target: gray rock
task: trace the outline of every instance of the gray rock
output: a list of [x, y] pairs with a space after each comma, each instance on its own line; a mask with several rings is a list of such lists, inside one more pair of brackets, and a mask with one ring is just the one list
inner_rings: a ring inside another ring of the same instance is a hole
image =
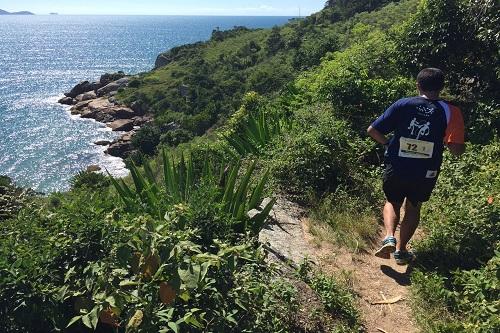
[[134, 126], [141, 126], [144, 124], [149, 122], [153, 120], [153, 117], [151, 116], [148, 115], [144, 116], [139, 116], [131, 118], [134, 120]]
[[157, 58], [155, 62], [155, 69], [168, 65], [169, 63], [173, 61], [173, 58], [170, 52], [165, 52], [167, 53], [163, 53], [157, 56]]
[[118, 119], [120, 120], [116, 120], [106, 125], [109, 127], [114, 131], [128, 131], [132, 130], [134, 125], [133, 126], [134, 121], [130, 119]]
[[96, 145], [103, 146], [107, 146], [111, 144], [113, 142], [105, 140], [104, 140], [100, 140], [93, 143]]
[[78, 110], [82, 110], [88, 106], [91, 101], [92, 100], [87, 100], [89, 101], [83, 101], [76, 104], [72, 109], [73, 111], [73, 109]]
[[149, 109], [147, 104], [141, 100], [137, 100], [139, 101], [134, 101], [130, 106], [131, 109], [135, 111], [137, 115], [144, 115], [148, 110]]
[[98, 98], [97, 97], [96, 93], [93, 91], [89, 91], [91, 92], [87, 92], [82, 95], [81, 101], [85, 101], [90, 100]]
[[129, 119], [134, 117], [135, 116], [135, 112], [131, 109], [126, 107], [121, 106], [123, 107], [114, 107], [110, 113], [116, 118], [121, 119]]
[[129, 153], [133, 150], [133, 147], [130, 141], [116, 141], [109, 146], [105, 152], [111, 156], [122, 157], [122, 158], [127, 157]]
[[125, 75], [123, 72], [120, 71], [116, 73], [106, 73], [102, 75], [101, 76], [99, 82], [102, 88], [103, 87], [112, 82], [122, 78], [126, 76]]
[[88, 166], [86, 170], [88, 171], [86, 172], [97, 172], [101, 170], [101, 167], [97, 165], [91, 165], [89, 166]]
[[97, 90], [97, 96], [100, 97], [111, 93], [116, 91], [120, 88], [124, 87], [128, 84], [129, 80], [129, 77], [125, 77], [118, 80], [112, 82], [102, 87]]
[[69, 97], [74, 98], [77, 96], [86, 92], [94, 90], [95, 87], [95, 83], [91, 83], [88, 81], [82, 81], [72, 88], [70, 92], [65, 93], [65, 96]]
[[73, 98], [69, 97], [64, 97], [60, 99], [59, 98], [58, 103], [66, 105], [71, 105], [75, 104], [75, 100]]
[[88, 109], [85, 109], [78, 113], [81, 115], [81, 118], [90, 119], [94, 119], [95, 117], [95, 116], [94, 112]]
[[112, 82], [101, 88], [97, 90], [97, 96], [100, 97], [110, 93], [110, 92], [117, 91], [120, 87], [120, 85], [114, 82]]

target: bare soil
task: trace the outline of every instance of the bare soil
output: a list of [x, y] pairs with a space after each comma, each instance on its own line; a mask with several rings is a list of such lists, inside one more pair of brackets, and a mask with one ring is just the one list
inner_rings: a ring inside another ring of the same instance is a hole
[[[304, 215], [304, 211], [297, 206], [284, 200], [280, 200], [273, 211], [274, 221], [261, 234], [260, 240], [267, 245], [271, 251], [272, 260], [288, 261], [292, 265], [297, 264], [305, 258], [313, 261], [323, 272], [338, 276], [350, 276], [353, 289], [358, 296], [359, 307], [365, 329], [369, 333], [417, 333], [418, 329], [412, 318], [409, 300], [409, 293], [411, 266], [400, 266], [395, 263], [394, 259], [386, 260], [375, 257], [372, 253], [376, 250], [374, 246], [366, 252], [360, 253], [353, 253], [346, 249], [324, 242], [318, 242], [309, 231], [309, 221]], [[373, 304], [377, 302], [394, 300], [400, 298], [397, 302], [390, 304]]]

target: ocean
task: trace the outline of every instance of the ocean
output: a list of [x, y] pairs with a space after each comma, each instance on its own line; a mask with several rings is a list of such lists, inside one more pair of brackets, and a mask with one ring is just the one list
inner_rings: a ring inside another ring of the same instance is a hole
[[108, 170], [115, 176], [123, 176], [128, 173], [121, 159], [104, 155], [104, 148], [92, 143], [99, 140], [111, 140], [119, 134], [109, 131], [105, 126], [89, 119], [85, 120], [69, 114], [69, 107], [57, 104], [57, 100], [77, 83], [83, 80], [95, 81], [105, 72], [123, 71], [131, 75], [152, 69], [157, 55], [175, 46], [208, 39], [216, 26], [223, 30], [238, 26], [245, 26], [251, 28], [266, 28], [286, 23], [290, 17], [140, 16], [55, 16], [0, 16], [0, 175], [8, 175], [19, 185], [32, 188], [45, 193], [68, 190], [70, 186], [70, 180], [75, 174], [91, 165], [98, 165]]

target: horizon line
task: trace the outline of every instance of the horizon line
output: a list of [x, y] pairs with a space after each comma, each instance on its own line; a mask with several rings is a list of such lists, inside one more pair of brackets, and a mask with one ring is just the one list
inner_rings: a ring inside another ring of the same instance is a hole
[[110, 13], [102, 14], [78, 14], [56, 13], [58, 12], [50, 13], [37, 14], [30, 12], [34, 15], [18, 15], [14, 14], [8, 15], [0, 15], [1, 16], [62, 16], [195, 16], [218, 17], [287, 17], [302, 18], [307, 16], [301, 15], [302, 16], [294, 15], [268, 15], [264, 14], [260, 15], [251, 15], [239, 14], [235, 15], [221, 14], [108, 14]]

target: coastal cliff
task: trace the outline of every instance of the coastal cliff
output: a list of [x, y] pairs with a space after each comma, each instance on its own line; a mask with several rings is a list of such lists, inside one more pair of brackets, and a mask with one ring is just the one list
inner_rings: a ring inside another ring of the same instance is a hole
[[71, 105], [70, 113], [74, 115], [79, 115], [83, 118], [89, 118], [105, 124], [114, 131], [125, 132], [122, 136], [112, 142], [104, 141], [95, 142], [96, 145], [100, 145], [109, 146], [106, 151], [108, 155], [124, 158], [128, 156], [133, 150], [131, 142], [133, 136], [138, 129], [144, 124], [152, 120], [152, 116], [144, 105], [137, 103], [131, 103], [130, 107], [121, 103], [116, 100], [115, 96], [118, 90], [124, 88], [129, 84], [130, 78], [122, 72], [102, 75], [99, 80], [95, 82], [83, 81], [74, 86], [70, 91], [65, 93], [65, 97], [61, 98], [58, 102], [65, 105]]

